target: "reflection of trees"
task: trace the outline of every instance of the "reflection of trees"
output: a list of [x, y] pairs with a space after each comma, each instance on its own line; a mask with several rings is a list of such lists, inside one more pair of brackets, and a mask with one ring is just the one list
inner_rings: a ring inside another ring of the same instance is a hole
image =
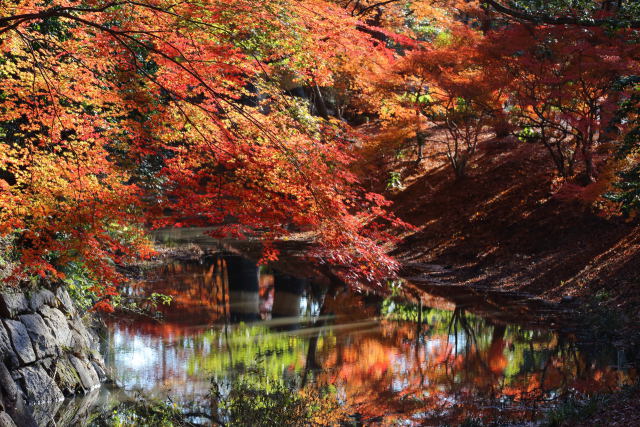
[[268, 386], [263, 383], [250, 382], [245, 379], [237, 379], [232, 381], [225, 386], [226, 390], [222, 393], [217, 383], [213, 381], [212, 390], [212, 412], [217, 423], [221, 425], [238, 426], [284, 426], [316, 426], [343, 425], [348, 418], [344, 407], [340, 404], [331, 390], [319, 390], [315, 388], [309, 388], [300, 390], [295, 386], [279, 382]]
[[[170, 305], [160, 305], [156, 308], [161, 314], [161, 320], [144, 317], [129, 319], [122, 324], [132, 324], [132, 330], [151, 336], [160, 336], [170, 338], [193, 334], [193, 328], [197, 326], [208, 327], [213, 324], [228, 322], [231, 316], [230, 297], [230, 290], [245, 290], [251, 281], [247, 279], [257, 274], [257, 268], [254, 262], [238, 263], [236, 257], [212, 256], [200, 260], [188, 261], [183, 260], [169, 263], [147, 271], [143, 280], [128, 283], [122, 293], [132, 300], [142, 300], [155, 292], [173, 297]], [[263, 317], [270, 309], [273, 302], [273, 274], [260, 274], [259, 278], [253, 278], [257, 289], [251, 289], [259, 294], [260, 302], [259, 312]]]
[[[530, 330], [481, 318], [459, 307], [451, 311], [386, 302], [382, 307], [382, 318], [379, 303], [366, 304], [366, 299], [346, 292], [335, 291], [323, 297], [318, 319], [295, 331], [283, 331], [263, 325], [226, 325], [211, 329], [179, 331], [181, 319], [189, 318], [204, 306], [210, 319], [229, 320], [228, 286], [224, 279], [224, 263], [217, 261], [212, 265], [172, 267], [171, 274], [162, 273], [163, 279], [154, 283], [154, 291], [165, 289], [176, 294], [176, 305], [169, 309], [163, 331], [147, 329], [137, 323], [130, 334], [143, 332], [155, 336], [172, 336], [172, 352], [183, 352], [176, 359], [189, 360], [186, 374], [191, 378], [213, 378], [224, 397], [239, 386], [276, 395], [282, 385], [297, 392], [308, 393], [312, 390], [336, 390], [333, 394], [343, 400], [349, 411], [361, 413], [366, 421], [379, 416], [409, 418], [414, 414], [423, 414], [418, 423], [455, 423], [469, 416], [490, 416], [498, 414], [515, 417], [535, 416], [537, 408], [563, 390], [597, 391], [616, 386], [622, 375], [589, 355], [571, 341], [548, 331]], [[275, 287], [272, 276], [262, 275], [259, 289], [262, 296], [272, 298]]]
[[200, 261], [182, 261], [165, 264], [146, 273], [144, 280], [128, 284], [123, 293], [133, 298], [142, 298], [153, 293], [158, 293], [171, 296], [173, 300], [169, 306], [159, 305], [158, 309], [162, 314], [163, 321], [159, 322], [149, 319], [146, 323], [141, 319], [135, 319], [138, 327], [149, 334], [164, 333], [166, 337], [169, 333], [177, 332], [186, 324], [193, 325], [207, 325], [224, 318], [228, 297], [225, 287], [224, 266], [222, 259], [218, 257], [210, 257]]
[[[451, 312], [428, 309], [419, 317], [411, 308], [396, 311], [413, 319], [423, 317], [423, 324], [398, 320], [383, 320], [377, 330], [365, 329], [354, 333], [348, 330], [335, 332], [335, 345], [322, 348], [318, 355], [323, 372], [317, 380], [322, 383], [336, 384], [356, 410], [371, 417], [388, 414], [401, 414], [406, 418], [412, 413], [425, 413], [431, 422], [460, 421], [469, 416], [489, 416], [498, 412], [516, 417], [535, 416], [533, 408], [547, 403], [553, 392], [572, 389], [592, 392], [606, 389], [621, 376], [611, 368], [594, 366], [571, 342], [563, 340], [553, 333], [526, 330], [519, 327], [496, 324], [473, 315], [460, 308]], [[337, 317], [336, 322], [356, 320], [352, 316]], [[350, 307], [354, 304], [341, 304]]]
[[[229, 425], [325, 425], [333, 420], [337, 423], [345, 416], [344, 411], [338, 404], [335, 393], [326, 388], [306, 387], [302, 384], [303, 372], [306, 367], [306, 356], [310, 340], [304, 333], [279, 332], [262, 325], [237, 324], [206, 332], [198, 338], [203, 346], [212, 349], [206, 354], [197, 354], [189, 360], [189, 372], [193, 375], [210, 377], [212, 382], [211, 405], [213, 413], [217, 413], [220, 421]], [[316, 343], [323, 345], [324, 340], [315, 335]]]
[[196, 338], [197, 345], [209, 349], [206, 353], [195, 354], [189, 361], [188, 372], [194, 375], [210, 375], [217, 380], [223, 380], [233, 375], [240, 376], [249, 376], [258, 372], [261, 380], [279, 381], [286, 372], [300, 372], [304, 366], [304, 355], [306, 354], [307, 338], [273, 331], [265, 326], [254, 326], [239, 324], [210, 330]]

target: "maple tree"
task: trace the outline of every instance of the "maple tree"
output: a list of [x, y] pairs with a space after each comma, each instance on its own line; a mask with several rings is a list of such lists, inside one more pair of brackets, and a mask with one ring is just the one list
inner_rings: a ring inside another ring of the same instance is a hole
[[[476, 151], [480, 136], [492, 117], [492, 111], [499, 108], [501, 99], [499, 89], [493, 86], [494, 82], [488, 77], [476, 58], [481, 35], [477, 32], [464, 27], [453, 28], [443, 37], [434, 41], [431, 46], [413, 52], [405, 57], [395, 71], [400, 74], [405, 92], [399, 96], [400, 105], [416, 109], [416, 138], [419, 149], [418, 159], [421, 160], [422, 152], [428, 130], [423, 128], [429, 126], [433, 129], [444, 129], [446, 156], [457, 178], [464, 177], [467, 164]], [[428, 122], [423, 124], [424, 118]]]
[[[560, 177], [564, 180], [580, 178], [583, 184], [601, 180], [600, 191], [610, 179], [612, 164], [608, 143], [617, 139], [622, 122], [612, 122], [621, 101], [628, 97], [618, 83], [622, 77], [637, 74], [635, 31], [638, 9], [629, 2], [586, 1], [579, 3], [562, 1], [517, 3], [493, 1], [469, 5], [464, 11], [453, 2], [444, 5], [450, 19], [439, 21], [441, 29], [405, 53], [395, 68], [400, 76], [384, 74], [382, 88], [388, 95], [378, 104], [384, 126], [374, 151], [384, 150], [383, 145], [397, 152], [406, 140], [414, 139], [420, 161], [427, 140], [434, 141], [433, 133], [423, 131], [431, 124], [441, 123], [448, 132], [434, 140], [446, 139], [446, 155], [457, 176], [461, 175], [478, 142], [478, 135], [490, 127], [500, 139], [512, 132], [523, 142], [539, 143], [547, 150]], [[430, 8], [431, 16], [435, 16], [434, 7], [443, 5], [438, 2], [411, 2]], [[411, 108], [428, 118], [411, 117]]]
[[[146, 250], [142, 226], [216, 226], [216, 235], [237, 237], [259, 233], [267, 241], [299, 229], [313, 231], [320, 248], [317, 253], [321, 260], [355, 265], [350, 274], [374, 279], [390, 273], [396, 267], [382, 245], [387, 237], [371, 221], [386, 216], [384, 198], [360, 189], [348, 166], [352, 161], [348, 129], [341, 123], [310, 115], [306, 101], [282, 95], [283, 81], [319, 88], [331, 85], [335, 76], [353, 73], [344, 63], [365, 63], [374, 51], [384, 48], [356, 28], [358, 21], [339, 7], [322, 1], [286, 2], [219, 1], [173, 3], [166, 1], [66, 1], [44, 2], [24, 0], [0, 5], [1, 93], [0, 120], [3, 136], [0, 146], [0, 232], [16, 235], [23, 271], [62, 277], [69, 260], [81, 260], [100, 283], [109, 284], [119, 280], [112, 264]], [[107, 285], [95, 291], [107, 298], [115, 289]], [[271, 249], [266, 258], [278, 255]]]
[[638, 114], [640, 103], [640, 88], [638, 84], [640, 80], [637, 76], [633, 76], [621, 81], [621, 88], [628, 88], [628, 97], [624, 100], [616, 118], [618, 124], [624, 123], [624, 131], [621, 143], [616, 154], [616, 162], [617, 179], [613, 179], [613, 188], [605, 196], [615, 202], [619, 203], [624, 214], [628, 216], [636, 215], [640, 210], [640, 125]]
[[442, 21], [444, 27], [430, 39], [408, 47], [402, 56], [394, 61], [375, 79], [378, 95], [368, 99], [370, 109], [377, 109], [380, 128], [374, 135], [364, 156], [386, 155], [401, 152], [409, 142], [416, 147], [418, 165], [423, 159], [427, 151], [431, 158], [443, 154], [458, 179], [464, 177], [467, 165], [475, 153], [482, 134], [487, 132], [490, 127], [497, 128], [505, 122], [502, 106], [504, 95], [501, 82], [490, 74], [481, 60], [479, 47], [484, 37], [481, 32], [455, 21]]
[[549, 26], [533, 28], [515, 26], [500, 33], [494, 33], [483, 47], [493, 72], [501, 77], [510, 96], [507, 102], [509, 111], [517, 127], [525, 130], [519, 134], [521, 139], [541, 143], [548, 151], [560, 175], [565, 178], [573, 176], [577, 160], [582, 160], [586, 177], [590, 181], [594, 181], [597, 173], [593, 157], [594, 148], [605, 139], [614, 113], [617, 108], [615, 86], [619, 76], [633, 71], [635, 65], [631, 60], [630, 46], [626, 45], [623, 36], [607, 34], [604, 29], [574, 29]]
[[[266, 242], [264, 262], [279, 256], [271, 241], [302, 230], [316, 242], [315, 259], [352, 266], [341, 271], [347, 279], [379, 280], [397, 267], [386, 252], [391, 234], [376, 223], [379, 219], [401, 224], [387, 213], [387, 200], [362, 188], [351, 166], [363, 153], [353, 142], [373, 140], [376, 154], [392, 151], [411, 139], [422, 159], [430, 131], [441, 129], [446, 156], [456, 176], [462, 177], [477, 148], [480, 135], [492, 127], [500, 137], [514, 129], [522, 140], [540, 142], [548, 151], [561, 177], [572, 178], [580, 161], [587, 182], [596, 180], [600, 168], [593, 153], [612, 138], [609, 127], [617, 105], [629, 92], [616, 90], [618, 77], [636, 72], [634, 39], [638, 10], [631, 2], [583, 1], [526, 2], [429, 0], [398, 1], [248, 0], [183, 2], [112, 0], [17, 0], [0, 5], [0, 94], [0, 233], [14, 235], [22, 269], [15, 274], [35, 273], [62, 277], [71, 262], [82, 263], [101, 286], [95, 291], [108, 299], [118, 278], [113, 265], [129, 257], [151, 252], [144, 240], [146, 227], [212, 225], [216, 236], [258, 236]], [[373, 137], [349, 126], [372, 120], [378, 128]]]

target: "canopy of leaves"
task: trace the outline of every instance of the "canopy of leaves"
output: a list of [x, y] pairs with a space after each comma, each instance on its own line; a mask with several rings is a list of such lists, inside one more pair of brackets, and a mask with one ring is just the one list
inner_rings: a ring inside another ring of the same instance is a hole
[[375, 218], [384, 217], [385, 199], [361, 189], [349, 167], [352, 160], [348, 127], [310, 115], [304, 100], [284, 96], [283, 89], [299, 86], [329, 86], [375, 60], [373, 53], [386, 49], [356, 28], [359, 21], [335, 5], [321, 1], [191, 1], [176, 3], [164, 0], [138, 1], [21, 0], [1, 3], [0, 10], [0, 232], [18, 236], [23, 272], [62, 276], [63, 265], [81, 258], [101, 283], [117, 281], [112, 264], [145, 251], [141, 226], [215, 226], [217, 235], [238, 237], [259, 235], [268, 240], [297, 231], [312, 230], [322, 260], [351, 264], [371, 279], [389, 273], [395, 266], [381, 245], [386, 238], [370, 226]]
[[[339, 0], [190, 0], [177, 3], [166, 0], [13, 0], [0, 5], [0, 234], [13, 236], [21, 261], [14, 278], [36, 273], [61, 277], [72, 261], [87, 266], [87, 283], [100, 283], [95, 291], [109, 298], [118, 279], [113, 264], [148, 253], [144, 230], [151, 227], [209, 226], [215, 236], [272, 240], [301, 233], [316, 244], [315, 261], [347, 265], [342, 278], [375, 282], [392, 273], [397, 265], [387, 254], [391, 237], [388, 224], [403, 225], [387, 213], [389, 202], [364, 188], [352, 165], [371, 154], [384, 157], [414, 140], [421, 160], [431, 130], [445, 129], [439, 140], [443, 154], [460, 177], [475, 153], [480, 134], [492, 128], [499, 134], [513, 130], [524, 140], [544, 145], [563, 180], [583, 175], [589, 183], [599, 178], [603, 164], [596, 156], [618, 132], [635, 138], [630, 119], [610, 122], [620, 102], [633, 95], [616, 85], [618, 78], [637, 72], [638, 5], [627, 1], [502, 1], [414, 0], [409, 1]], [[624, 168], [625, 195], [618, 199], [629, 210], [628, 189], [635, 188], [634, 168]], [[353, 126], [374, 123], [373, 137]], [[265, 260], [278, 255], [268, 243]]]

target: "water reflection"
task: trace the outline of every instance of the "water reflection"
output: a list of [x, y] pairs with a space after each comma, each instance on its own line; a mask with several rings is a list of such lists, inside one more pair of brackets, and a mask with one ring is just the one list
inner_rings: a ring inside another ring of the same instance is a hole
[[[222, 403], [239, 384], [264, 393], [283, 383], [291, 390], [323, 390], [348, 413], [367, 423], [387, 424], [397, 421], [421, 425], [457, 424], [468, 417], [526, 420], [540, 418], [543, 409], [564, 393], [610, 391], [631, 380], [635, 373], [617, 365], [620, 355], [612, 348], [589, 348], [547, 329], [531, 330], [514, 323], [496, 322], [470, 313], [445, 300], [434, 300], [434, 308], [356, 295], [340, 290], [313, 293], [308, 280], [278, 272], [272, 273], [236, 256], [191, 263], [173, 263], [153, 271], [146, 282], [132, 285], [130, 294], [157, 292], [173, 296], [175, 301], [170, 308], [162, 308], [165, 320], [160, 323], [147, 318], [110, 324], [105, 349], [115, 382], [126, 390], [141, 390], [152, 396], [166, 397], [214, 418], [229, 419]], [[218, 394], [211, 394], [212, 383]]]

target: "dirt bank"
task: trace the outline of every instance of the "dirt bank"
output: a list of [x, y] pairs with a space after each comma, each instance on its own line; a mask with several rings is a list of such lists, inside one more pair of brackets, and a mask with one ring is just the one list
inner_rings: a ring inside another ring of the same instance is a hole
[[[389, 195], [397, 215], [419, 229], [403, 239], [394, 253], [407, 265], [404, 274], [431, 276], [465, 285], [480, 284], [510, 291], [524, 292], [557, 301], [564, 296], [583, 297], [599, 293], [609, 295], [612, 303], [640, 307], [640, 227], [619, 218], [605, 218], [588, 203], [564, 190], [558, 192], [554, 187], [551, 163], [545, 151], [534, 145], [486, 143], [470, 168], [468, 178], [455, 182], [449, 169], [439, 161], [425, 162], [421, 165], [405, 164], [401, 169], [404, 188]], [[434, 273], [420, 267], [422, 263], [450, 266], [447, 270]]]

